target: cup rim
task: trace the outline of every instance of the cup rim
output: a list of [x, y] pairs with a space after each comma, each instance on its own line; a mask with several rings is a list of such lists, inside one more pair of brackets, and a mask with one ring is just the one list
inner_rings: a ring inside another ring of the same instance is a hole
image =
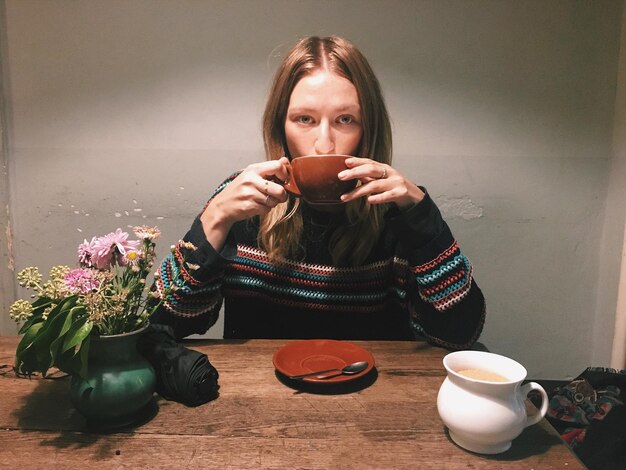
[[353, 157], [352, 155], [344, 154], [338, 154], [335, 153], [331, 154], [313, 154], [303, 155], [291, 158], [291, 161], [298, 159], [314, 158], [327, 157], [343, 157], [348, 158]]
[[[522, 382], [527, 376], [527, 371], [524, 366], [512, 358], [491, 352], [465, 350], [463, 351], [457, 351], [447, 354], [443, 359], [443, 365], [448, 373], [462, 380], [479, 383], [483, 383], [495, 385], [508, 385]], [[507, 381], [498, 382], [474, 378], [459, 374], [458, 371], [465, 369], [481, 369], [496, 373], [508, 379]], [[506, 364], [508, 368], [513, 370], [512, 374], [506, 374], [488, 367], [484, 364], [485, 359], [490, 359], [500, 365]], [[457, 364], [461, 363], [464, 365], [451, 365], [455, 360]]]

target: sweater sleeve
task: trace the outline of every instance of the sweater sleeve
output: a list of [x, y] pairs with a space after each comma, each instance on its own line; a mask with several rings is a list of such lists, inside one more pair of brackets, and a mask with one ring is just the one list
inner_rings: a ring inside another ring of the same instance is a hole
[[408, 293], [411, 322], [417, 333], [424, 336], [431, 343], [451, 349], [465, 349], [470, 347], [478, 338], [482, 330], [486, 314], [485, 301], [481, 291], [473, 278], [472, 264], [461, 251], [448, 226], [442, 218], [440, 212], [427, 192], [425, 197], [420, 203], [405, 211], [399, 211], [391, 214], [387, 221], [398, 238], [409, 263]]
[[[237, 248], [232, 231], [228, 234], [225, 244], [219, 252], [207, 241], [199, 215], [183, 239], [183, 243], [178, 243], [160, 265], [152, 289], [156, 297], [155, 302], [161, 302], [150, 318], [151, 323], [163, 324], [171, 326], [177, 339], [193, 334], [203, 334], [217, 321], [223, 298], [221, 293], [224, 265], [236, 256]], [[237, 174], [230, 177], [216, 190], [211, 199], [229, 183]]]
[[217, 320], [222, 303], [221, 287], [224, 263], [236, 255], [236, 245], [230, 233], [223, 248], [220, 252], [215, 251], [205, 238], [200, 219], [196, 218], [191, 228], [182, 240], [191, 243], [197, 248], [191, 252], [179, 243], [162, 262], [152, 288], [157, 294], [162, 303], [151, 315], [150, 322], [172, 326], [177, 339], [193, 334], [201, 334], [207, 331]]

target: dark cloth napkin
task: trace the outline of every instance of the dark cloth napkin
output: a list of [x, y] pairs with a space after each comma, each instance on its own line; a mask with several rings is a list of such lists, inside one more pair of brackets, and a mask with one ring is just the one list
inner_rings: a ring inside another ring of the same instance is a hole
[[556, 388], [549, 394], [550, 401], [546, 417], [561, 436], [589, 469], [595, 470], [606, 469], [626, 469], [626, 395], [626, 370], [619, 370], [595, 367], [590, 367], [569, 383]]
[[216, 398], [218, 394], [218, 372], [210, 363], [207, 356], [197, 351], [186, 348], [176, 342], [172, 328], [166, 325], [156, 324], [150, 324], [146, 331], [138, 341], [138, 350], [151, 364], [156, 373], [156, 390], [163, 398], [181, 403], [187, 406], [198, 406]]

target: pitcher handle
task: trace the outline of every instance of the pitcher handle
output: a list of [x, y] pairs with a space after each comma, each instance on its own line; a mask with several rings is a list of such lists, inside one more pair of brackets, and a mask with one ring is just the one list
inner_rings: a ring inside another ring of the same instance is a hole
[[542, 386], [535, 382], [529, 382], [521, 387], [520, 390], [523, 397], [526, 398], [530, 391], [534, 390], [539, 392], [541, 396], [542, 400], [541, 406], [537, 413], [527, 416], [525, 427], [527, 427], [537, 423], [544, 417], [547, 411], [548, 407], [549, 400], [547, 394]]

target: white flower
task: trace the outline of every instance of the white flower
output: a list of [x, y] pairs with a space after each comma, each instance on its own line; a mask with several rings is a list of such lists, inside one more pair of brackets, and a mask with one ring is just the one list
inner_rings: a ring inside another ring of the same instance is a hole
[[152, 241], [160, 237], [161, 233], [158, 227], [137, 226], [133, 228], [134, 235], [139, 239]]

